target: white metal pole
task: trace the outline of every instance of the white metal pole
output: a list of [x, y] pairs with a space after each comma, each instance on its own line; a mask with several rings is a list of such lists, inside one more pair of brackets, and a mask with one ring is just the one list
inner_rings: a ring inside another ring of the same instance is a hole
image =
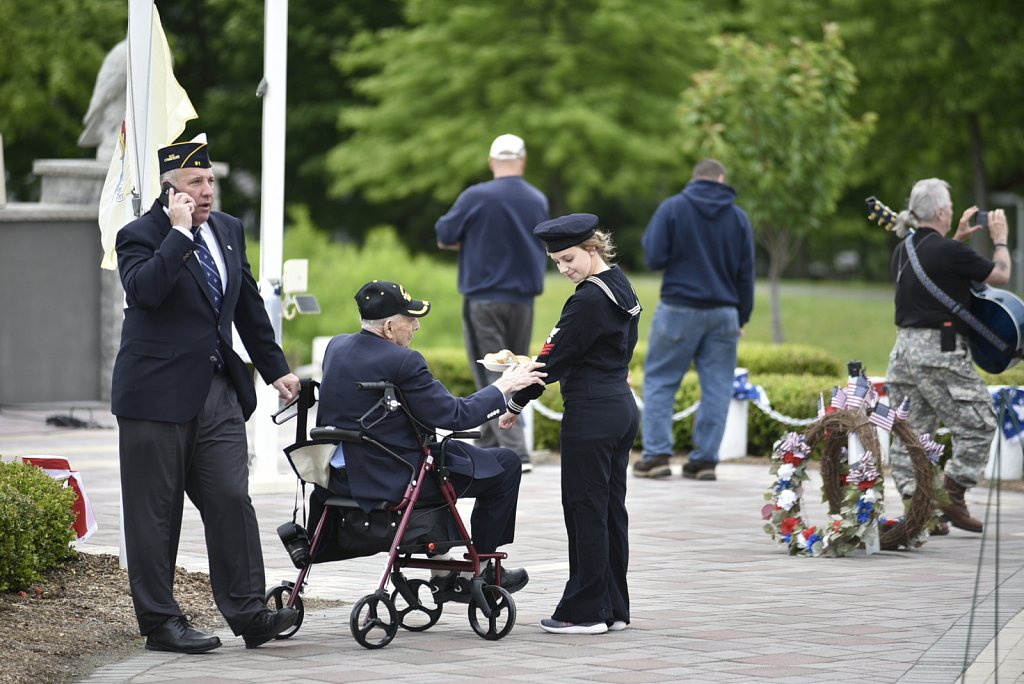
[[151, 94], [152, 27], [154, 3], [150, 0], [131, 0], [129, 10], [128, 37], [128, 63], [127, 108], [126, 114], [128, 137], [126, 141], [126, 150], [136, 174], [136, 186], [139, 192], [143, 192], [150, 174], [154, 172], [150, 162], [156, 158], [149, 122], [149, 113]]
[[[260, 88], [263, 99], [260, 253], [260, 286], [279, 344], [281, 340], [281, 285], [283, 250], [285, 139], [287, 72], [287, 28], [288, 0], [265, 0], [264, 78]], [[251, 482], [255, 490], [274, 489], [273, 483], [284, 480], [277, 472], [278, 430], [269, 417], [279, 408], [277, 391], [257, 378], [257, 408], [252, 417], [255, 461], [251, 469]]]
[[[148, 167], [149, 158], [156, 156], [152, 148], [149, 120], [152, 43], [152, 16], [154, 5], [152, 0], [130, 0], [128, 22], [128, 72], [126, 106], [127, 133], [126, 152], [136, 173], [136, 187], [141, 191], [145, 186], [146, 174], [151, 171]], [[119, 548], [119, 567], [127, 568], [126, 547], [124, 533], [122, 500], [119, 512], [120, 543]]]

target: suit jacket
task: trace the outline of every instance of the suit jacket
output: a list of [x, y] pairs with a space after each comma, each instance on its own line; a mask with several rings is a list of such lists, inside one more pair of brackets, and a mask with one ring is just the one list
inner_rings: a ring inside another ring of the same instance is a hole
[[[454, 397], [430, 372], [423, 356], [418, 352], [398, 345], [367, 331], [333, 337], [325, 353], [316, 424], [354, 430], [364, 429], [359, 420], [383, 397], [379, 390], [356, 390], [356, 382], [389, 381], [402, 391], [409, 411], [431, 431], [437, 428], [455, 431], [472, 429], [504, 412], [506, 405], [505, 398], [497, 387], [490, 385], [465, 398]], [[373, 447], [345, 442], [344, 447], [346, 467], [353, 498], [367, 509], [379, 500], [399, 502], [410, 479], [410, 470]], [[403, 412], [398, 409], [365, 431], [418, 468], [422, 455], [416, 433]], [[452, 442], [447, 463], [451, 471], [479, 479], [492, 477], [502, 472], [501, 466], [487, 450], [462, 442]], [[379, 408], [369, 416], [370, 421], [384, 414]]]
[[236, 217], [213, 211], [208, 222], [219, 244], [227, 273], [227, 286], [218, 320], [192, 240], [172, 228], [160, 202], [155, 202], [149, 212], [122, 228], [115, 239], [119, 271], [126, 297], [121, 343], [114, 365], [112, 384], [112, 412], [119, 417], [181, 423], [198, 416], [208, 393], [214, 371], [214, 354], [219, 341], [226, 374], [236, 390], [246, 420], [256, 407], [254, 382], [243, 360], [232, 350], [232, 323], [236, 327], [253, 363], [268, 384], [290, 372], [247, 261], [243, 225]]

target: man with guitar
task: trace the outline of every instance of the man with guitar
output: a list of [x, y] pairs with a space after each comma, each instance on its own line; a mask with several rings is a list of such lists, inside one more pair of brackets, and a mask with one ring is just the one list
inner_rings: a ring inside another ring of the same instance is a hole
[[[965, 502], [964, 493], [978, 482], [984, 471], [996, 425], [990, 393], [973, 364], [968, 341], [970, 327], [948, 306], [955, 303], [965, 308], [971, 307], [971, 281], [1004, 286], [1011, 278], [1011, 259], [1007, 244], [1008, 228], [1003, 210], [988, 211], [987, 228], [993, 243], [992, 260], [978, 254], [965, 243], [972, 236], [985, 228], [984, 224], [971, 221], [980, 213], [975, 205], [962, 212], [955, 234], [949, 239], [953, 209], [948, 183], [935, 177], [918, 181], [912, 189], [907, 209], [895, 216], [892, 227], [903, 240], [893, 253], [891, 269], [895, 282], [895, 322], [900, 330], [890, 356], [887, 374], [887, 393], [898, 401], [904, 396], [911, 398], [910, 425], [917, 434], [932, 432], [944, 424], [953, 434], [953, 454], [945, 466], [942, 485], [951, 502], [938, 504], [946, 520], [959, 529], [981, 533], [983, 523], [971, 516]], [[916, 484], [906, 448], [896, 440], [890, 452], [894, 482], [904, 498], [912, 496]], [[941, 526], [937, 533], [946, 534], [949, 526]]]

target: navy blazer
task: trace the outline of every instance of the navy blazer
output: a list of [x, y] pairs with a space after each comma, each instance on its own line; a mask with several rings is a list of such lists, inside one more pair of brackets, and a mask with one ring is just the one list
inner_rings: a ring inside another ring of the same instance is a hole
[[[505, 412], [506, 400], [497, 387], [490, 385], [465, 398], [455, 397], [430, 372], [423, 356], [417, 351], [397, 345], [368, 331], [355, 334], [343, 334], [332, 339], [325, 352], [316, 424], [354, 430], [362, 430], [359, 420], [383, 397], [380, 390], [356, 390], [356, 382], [388, 381], [400, 389], [412, 414], [431, 431], [437, 428], [454, 431], [473, 429]], [[378, 501], [400, 502], [410, 478], [410, 470], [373, 447], [345, 442], [344, 449], [346, 468], [353, 497], [366, 509]], [[403, 412], [398, 409], [365, 431], [418, 468], [422, 455], [416, 433]], [[479, 479], [492, 477], [503, 472], [500, 464], [489, 451], [464, 442], [451, 442], [447, 463], [451, 471]], [[371, 420], [383, 414], [378, 410], [369, 416]]]
[[236, 217], [212, 211], [208, 223], [216, 237], [227, 270], [227, 290], [224, 294], [220, 317], [216, 318], [210, 295], [192, 240], [173, 228], [161, 204], [155, 201], [150, 211], [119, 230], [116, 240], [118, 267], [126, 298], [121, 343], [114, 365], [112, 384], [112, 412], [119, 417], [180, 423], [189, 421], [201, 412], [214, 372], [215, 351], [219, 340], [226, 374], [235, 388], [246, 420], [257, 406], [253, 379], [244, 362], [232, 349], [232, 323], [237, 329], [248, 354], [265, 381], [271, 383], [290, 372], [247, 261], [243, 225]]

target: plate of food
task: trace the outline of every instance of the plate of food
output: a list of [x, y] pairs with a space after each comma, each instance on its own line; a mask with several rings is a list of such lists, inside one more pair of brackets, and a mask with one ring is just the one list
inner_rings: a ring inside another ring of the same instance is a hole
[[507, 349], [503, 349], [498, 352], [485, 354], [484, 358], [476, 361], [481, 364], [488, 370], [494, 372], [503, 372], [511, 366], [529, 364], [534, 360], [531, 357], [523, 355], [517, 355]]

